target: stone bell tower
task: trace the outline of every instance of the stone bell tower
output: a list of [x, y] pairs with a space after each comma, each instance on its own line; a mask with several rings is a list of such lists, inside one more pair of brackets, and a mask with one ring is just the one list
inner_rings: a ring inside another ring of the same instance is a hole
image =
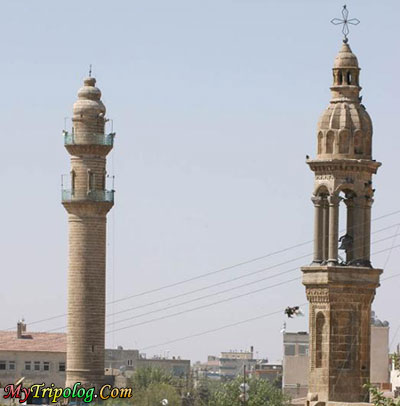
[[[309, 305], [310, 352], [308, 405], [333, 402], [368, 402], [368, 391], [362, 385], [370, 380], [370, 329], [371, 307], [382, 270], [373, 268], [370, 261], [371, 229], [371, 207], [373, 200], [372, 176], [381, 164], [372, 159], [372, 123], [370, 117], [361, 101], [359, 79], [360, 70], [357, 59], [345, 38], [334, 63], [330, 103], [319, 120], [317, 134], [317, 155], [315, 159], [306, 159], [315, 176], [312, 200], [314, 207], [314, 257], [311, 265], [302, 268], [303, 278]], [[339, 236], [339, 212], [345, 215], [346, 229]], [[338, 249], [345, 250], [345, 259], [338, 254]]]
[[76, 381], [87, 387], [102, 385], [104, 379], [105, 317], [106, 251], [106, 216], [114, 202], [114, 190], [106, 191], [106, 157], [113, 146], [114, 133], [105, 134], [105, 107], [101, 100], [101, 91], [95, 86], [96, 78], [90, 77], [84, 80], [84, 84], [78, 92], [78, 99], [73, 106], [72, 129], [70, 133], [64, 131], [64, 144], [71, 157], [70, 188], [62, 190], [62, 202], [68, 213], [69, 231], [68, 309], [67, 357], [66, 386], [72, 387]]

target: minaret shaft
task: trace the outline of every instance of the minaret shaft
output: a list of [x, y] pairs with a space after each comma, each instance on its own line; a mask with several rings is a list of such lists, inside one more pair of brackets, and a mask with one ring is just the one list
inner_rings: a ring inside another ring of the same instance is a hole
[[70, 260], [68, 278], [68, 326], [67, 349], [67, 386], [72, 386], [77, 381], [87, 384], [98, 384], [103, 380], [104, 372], [105, 311], [106, 253], [106, 216], [93, 213], [92, 216], [85, 216], [69, 214], [69, 256]]

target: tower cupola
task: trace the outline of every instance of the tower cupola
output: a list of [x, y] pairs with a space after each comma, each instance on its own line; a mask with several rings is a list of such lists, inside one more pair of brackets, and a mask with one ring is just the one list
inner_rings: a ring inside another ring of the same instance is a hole
[[89, 77], [84, 80], [84, 85], [78, 90], [78, 99], [73, 106], [73, 115], [72, 119], [73, 123], [73, 131], [76, 137], [82, 134], [104, 134], [105, 117], [106, 109], [101, 99], [101, 90], [95, 86], [97, 80], [93, 77]]
[[334, 62], [333, 73], [333, 84], [331, 88], [331, 92], [332, 96], [328, 107], [322, 114], [317, 126], [318, 136], [317, 159], [351, 158], [352, 159], [371, 159], [372, 127], [372, 121], [365, 107], [361, 102], [360, 92], [361, 88], [359, 84], [359, 74], [360, 70], [357, 58], [346, 41], [344, 42]]

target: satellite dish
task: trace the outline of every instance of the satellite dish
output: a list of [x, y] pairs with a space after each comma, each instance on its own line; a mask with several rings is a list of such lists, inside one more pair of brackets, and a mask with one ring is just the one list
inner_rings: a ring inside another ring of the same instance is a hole
[[244, 383], [240, 384], [239, 388], [241, 392], [248, 392], [250, 388], [248, 384], [247, 383]]
[[165, 406], [169, 404], [168, 400], [167, 399], [163, 399], [161, 402], [162, 405]]

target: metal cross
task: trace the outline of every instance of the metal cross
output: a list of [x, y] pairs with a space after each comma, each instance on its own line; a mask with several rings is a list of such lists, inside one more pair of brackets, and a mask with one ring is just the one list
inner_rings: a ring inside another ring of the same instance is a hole
[[331, 24], [338, 25], [342, 24], [343, 25], [342, 32], [344, 36], [343, 42], [347, 44], [348, 40], [347, 36], [349, 33], [349, 24], [354, 25], [358, 25], [361, 21], [355, 18], [351, 19], [348, 19], [348, 15], [349, 13], [347, 9], [346, 5], [344, 5], [342, 11], [342, 13], [343, 19], [335, 18], [331, 20]]
[[91, 77], [92, 71], [92, 64], [90, 64], [89, 67], [89, 79]]

